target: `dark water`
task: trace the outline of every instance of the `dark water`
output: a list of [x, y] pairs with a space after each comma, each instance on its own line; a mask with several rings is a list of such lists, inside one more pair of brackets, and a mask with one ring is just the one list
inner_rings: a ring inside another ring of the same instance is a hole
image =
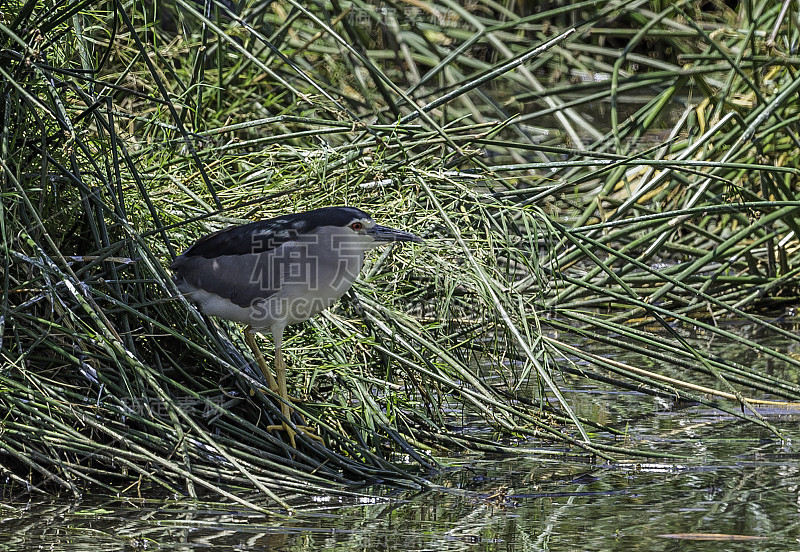
[[[451, 470], [432, 479], [442, 490], [422, 492], [375, 490], [381, 496], [345, 499], [321, 496], [300, 505], [291, 519], [272, 519], [240, 509], [152, 499], [148, 501], [88, 500], [78, 503], [32, 503], [2, 507], [1, 550], [204, 550], [216, 547], [237, 550], [336, 551], [415, 551], [658, 550], [800, 550], [800, 455], [794, 442], [782, 443], [748, 424], [710, 412], [690, 409], [668, 414], [676, 428], [672, 436], [641, 431], [634, 438], [643, 443], [650, 439], [661, 448], [671, 440], [676, 453], [692, 453], [692, 459], [682, 463], [638, 462], [598, 465], [537, 460], [523, 456], [503, 457], [476, 456], [450, 459]], [[769, 413], [773, 424], [798, 438], [798, 412]]]

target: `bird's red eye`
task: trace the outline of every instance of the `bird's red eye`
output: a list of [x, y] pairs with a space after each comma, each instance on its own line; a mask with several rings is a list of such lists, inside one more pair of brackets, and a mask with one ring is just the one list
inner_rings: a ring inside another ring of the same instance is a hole
[[359, 222], [355, 222], [350, 225], [350, 228], [355, 231], [359, 231], [363, 229], [363, 224]]

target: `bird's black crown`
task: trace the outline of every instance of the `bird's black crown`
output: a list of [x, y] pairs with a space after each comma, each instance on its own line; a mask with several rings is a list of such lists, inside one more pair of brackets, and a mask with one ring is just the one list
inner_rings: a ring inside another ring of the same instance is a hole
[[241, 255], [265, 252], [276, 248], [285, 242], [296, 239], [297, 235], [310, 233], [320, 226], [334, 226], [345, 227], [353, 221], [372, 218], [369, 214], [355, 207], [338, 206], [321, 208], [305, 212], [285, 215], [239, 226], [233, 226], [201, 238], [184, 253], [184, 257], [201, 256], [208, 259], [226, 255]]

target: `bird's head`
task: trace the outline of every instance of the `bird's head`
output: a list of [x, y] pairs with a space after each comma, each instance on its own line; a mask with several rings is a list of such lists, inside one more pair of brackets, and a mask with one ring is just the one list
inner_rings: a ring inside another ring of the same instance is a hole
[[344, 208], [352, 212], [353, 217], [346, 223], [346, 228], [353, 233], [355, 237], [360, 238], [369, 249], [393, 242], [411, 242], [422, 243], [423, 241], [420, 237], [408, 232], [377, 224], [373, 218], [365, 212], [358, 209], [348, 208]]

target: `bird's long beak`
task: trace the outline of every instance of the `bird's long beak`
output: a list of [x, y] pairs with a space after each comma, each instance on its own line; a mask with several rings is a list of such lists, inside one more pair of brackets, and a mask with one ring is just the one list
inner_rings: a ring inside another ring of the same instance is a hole
[[417, 236], [411, 233], [379, 225], [376, 225], [366, 231], [376, 242], [385, 243], [397, 241], [406, 241], [411, 242], [422, 243], [425, 241]]

